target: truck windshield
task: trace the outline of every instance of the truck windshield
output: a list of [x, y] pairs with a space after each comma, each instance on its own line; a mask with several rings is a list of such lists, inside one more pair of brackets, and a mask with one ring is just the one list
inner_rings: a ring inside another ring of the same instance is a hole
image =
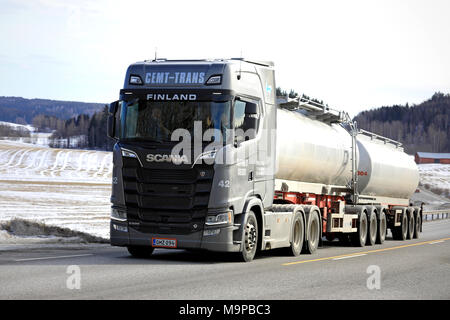
[[201, 121], [202, 127], [202, 134], [209, 129], [218, 129], [222, 133], [223, 141], [226, 141], [226, 130], [231, 128], [231, 102], [177, 101], [152, 101], [138, 99], [128, 102], [122, 101], [120, 113], [120, 131], [119, 138], [128, 140], [171, 141], [171, 135], [175, 130], [180, 128], [188, 130], [193, 138], [194, 122]]

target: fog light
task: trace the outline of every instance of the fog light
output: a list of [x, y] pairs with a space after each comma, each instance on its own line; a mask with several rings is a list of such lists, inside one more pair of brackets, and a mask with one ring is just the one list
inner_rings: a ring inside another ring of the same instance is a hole
[[128, 232], [128, 230], [127, 226], [124, 226], [113, 224], [113, 229], [119, 231], [124, 232]]
[[209, 236], [218, 235], [220, 233], [220, 229], [210, 229], [208, 230], [209, 229], [205, 230], [204, 231], [203, 235], [205, 236]]

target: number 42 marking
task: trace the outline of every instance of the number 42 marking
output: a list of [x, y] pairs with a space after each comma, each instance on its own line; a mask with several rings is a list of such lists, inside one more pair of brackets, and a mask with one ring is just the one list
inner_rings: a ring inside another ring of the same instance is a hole
[[230, 180], [220, 180], [218, 184], [219, 187], [224, 188], [229, 188], [230, 186]]

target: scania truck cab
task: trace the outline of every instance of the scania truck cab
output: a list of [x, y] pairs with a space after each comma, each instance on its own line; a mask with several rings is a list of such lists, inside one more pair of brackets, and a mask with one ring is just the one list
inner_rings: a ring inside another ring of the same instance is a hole
[[261, 247], [261, 233], [263, 229], [263, 212], [272, 206], [274, 195], [275, 148], [274, 131], [276, 127], [276, 97], [273, 64], [269, 62], [249, 61], [242, 59], [214, 60], [156, 60], [140, 62], [130, 65], [126, 74], [124, 87], [120, 92], [120, 99], [110, 105], [108, 124], [108, 135], [116, 140], [113, 152], [113, 174], [111, 226], [110, 231], [112, 246], [126, 246], [132, 255], [143, 256], [150, 255], [155, 248], [187, 248], [229, 252], [237, 252], [246, 261], [252, 260], [256, 250]]

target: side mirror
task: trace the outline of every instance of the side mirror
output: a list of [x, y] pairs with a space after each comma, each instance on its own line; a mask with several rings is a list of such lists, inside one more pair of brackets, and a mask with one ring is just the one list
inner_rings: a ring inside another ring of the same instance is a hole
[[118, 101], [114, 101], [116, 102], [112, 102], [109, 106], [109, 113], [107, 121], [107, 134], [109, 138], [116, 139], [115, 132], [115, 124], [116, 122], [115, 115], [117, 111], [118, 107]]
[[112, 115], [108, 115], [107, 124], [107, 134], [109, 138], [115, 139], [115, 117]]
[[113, 115], [117, 112], [118, 106], [119, 101], [116, 101], [112, 102], [109, 106], [109, 114]]

